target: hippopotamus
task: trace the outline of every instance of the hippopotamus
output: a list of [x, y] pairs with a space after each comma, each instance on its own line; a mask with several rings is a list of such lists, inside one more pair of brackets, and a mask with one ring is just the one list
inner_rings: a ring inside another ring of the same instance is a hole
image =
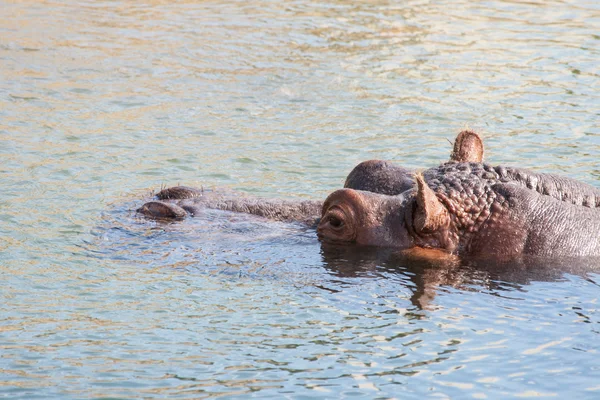
[[[416, 247], [441, 250], [455, 255], [511, 257], [522, 255], [551, 256], [600, 256], [600, 190], [566, 178], [501, 167], [495, 167], [482, 163], [448, 163], [427, 170], [415, 177], [417, 187], [395, 196], [384, 195], [350, 189], [342, 189], [333, 193], [324, 201], [322, 217], [317, 229], [319, 239], [328, 242], [383, 246], [407, 249]], [[566, 194], [563, 188], [571, 188]]]
[[[350, 172], [345, 181], [344, 187], [352, 189], [372, 192], [387, 195], [398, 195], [414, 187], [415, 181], [414, 171], [387, 161], [379, 160], [368, 160], [359, 164]], [[477, 133], [470, 130], [466, 130], [459, 133], [454, 143], [449, 162], [453, 163], [472, 162], [482, 162], [484, 155], [484, 147], [481, 138]]]
[[[157, 200], [146, 203], [136, 211], [153, 219], [179, 219], [200, 214], [206, 208], [246, 213], [281, 221], [297, 221], [316, 228], [322, 213], [323, 201], [307, 200], [303, 201], [264, 199], [223, 192], [206, 191], [202, 189], [183, 186], [177, 186], [161, 190], [155, 196]], [[359, 164], [350, 172], [345, 181], [344, 188], [365, 191], [387, 195], [398, 195], [414, 187], [415, 183], [414, 170], [409, 169], [384, 160], [369, 160]], [[449, 162], [481, 162], [483, 158], [483, 142], [478, 134], [468, 129], [459, 133], [455, 141]]]
[[483, 144], [479, 135], [471, 131], [463, 131], [458, 135], [449, 161], [438, 166], [417, 172], [380, 160], [362, 162], [348, 175], [343, 189], [333, 192], [324, 202], [314, 201], [266, 200], [252, 198], [228, 197], [216, 194], [206, 195], [197, 189], [178, 187], [163, 190], [157, 194], [158, 201], [148, 202], [137, 211], [154, 218], [181, 218], [199, 213], [204, 207], [249, 213], [278, 220], [297, 221], [316, 227], [318, 238], [323, 242], [388, 247], [400, 250], [425, 249], [456, 256], [489, 256], [503, 258], [525, 255], [546, 256], [600, 256], [600, 189], [569, 178], [535, 172], [520, 168], [493, 166], [483, 162]]

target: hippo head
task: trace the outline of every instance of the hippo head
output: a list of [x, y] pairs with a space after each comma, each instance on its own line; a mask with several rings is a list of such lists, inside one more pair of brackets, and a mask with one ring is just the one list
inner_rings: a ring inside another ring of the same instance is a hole
[[402, 212], [397, 206], [402, 203], [401, 196], [389, 196], [350, 189], [342, 189], [331, 194], [324, 202], [322, 216], [317, 232], [320, 239], [327, 242], [340, 243], [354, 243], [364, 245], [400, 247], [409, 247], [411, 243], [406, 231]]
[[394, 247], [400, 249], [408, 249], [414, 247], [434, 248], [452, 252], [456, 246], [450, 217], [446, 208], [426, 184], [421, 176], [416, 176], [417, 188], [395, 196], [391, 196], [350, 189], [342, 189], [331, 194], [324, 202], [321, 220], [317, 229], [318, 237], [325, 242]]

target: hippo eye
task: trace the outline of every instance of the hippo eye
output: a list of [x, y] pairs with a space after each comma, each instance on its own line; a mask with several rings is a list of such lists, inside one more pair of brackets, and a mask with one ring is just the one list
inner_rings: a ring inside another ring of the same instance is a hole
[[334, 228], [338, 229], [342, 227], [343, 227], [344, 223], [343, 220], [342, 220], [336, 216], [329, 216], [329, 224]]

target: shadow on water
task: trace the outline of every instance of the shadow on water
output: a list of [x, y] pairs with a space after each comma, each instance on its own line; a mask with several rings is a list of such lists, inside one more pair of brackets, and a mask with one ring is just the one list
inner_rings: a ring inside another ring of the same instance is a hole
[[[526, 290], [524, 287], [534, 282], [555, 282], [567, 279], [565, 275], [573, 275], [581, 277], [594, 284], [599, 285], [591, 275], [600, 272], [600, 258], [571, 258], [553, 259], [537, 257], [522, 257], [516, 260], [507, 261], [487, 259], [462, 259], [441, 256], [435, 253], [433, 258], [417, 253], [404, 253], [390, 249], [322, 244], [321, 251], [324, 267], [335, 277], [331, 282], [336, 283], [335, 278], [342, 280], [344, 284], [349, 283], [348, 278], [365, 278], [394, 279], [404, 283], [412, 291], [411, 304], [420, 309], [429, 309], [437, 293], [445, 288], [455, 288], [461, 290], [486, 292], [498, 296], [509, 297], [511, 292]], [[321, 288], [331, 291], [340, 290], [322, 285]]]

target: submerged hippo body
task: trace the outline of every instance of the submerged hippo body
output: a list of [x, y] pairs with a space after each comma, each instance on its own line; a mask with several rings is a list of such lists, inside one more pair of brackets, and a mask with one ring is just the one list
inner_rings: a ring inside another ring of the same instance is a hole
[[558, 256], [600, 256], [600, 189], [572, 179], [510, 167], [494, 167], [483, 163], [483, 144], [480, 137], [472, 131], [463, 131], [456, 138], [449, 162], [419, 173], [382, 160], [371, 160], [358, 164], [348, 176], [343, 189], [333, 193], [324, 201], [270, 200], [218, 193], [185, 187], [175, 187], [160, 191], [154, 200], [143, 205], [138, 211], [151, 218], [178, 219], [199, 214], [206, 208], [247, 213], [282, 221], [297, 221], [317, 228], [318, 237], [325, 242], [366, 245], [404, 249], [433, 249], [455, 255], [488, 255], [505, 259], [521, 255]]
[[[156, 194], [156, 201], [149, 201], [136, 211], [154, 219], [182, 219], [188, 216], [198, 215], [205, 208], [218, 209], [227, 211], [247, 213], [280, 221], [299, 221], [315, 228], [320, 219], [323, 202], [316, 201], [269, 200], [215, 192], [183, 186], [179, 186], [164, 189]], [[344, 187], [359, 190], [388, 195], [395, 195], [400, 194], [414, 187], [414, 171], [387, 161], [377, 160], [370, 160], [358, 164], [350, 173], [346, 179]], [[483, 161], [483, 142], [477, 133], [466, 129], [458, 134], [450, 158], [450, 162]]]
[[323, 201], [303, 200], [298, 201], [290, 200], [267, 199], [243, 196], [238, 194], [225, 193], [182, 186], [178, 186], [161, 190], [156, 195], [156, 200], [145, 203], [137, 212], [156, 219], [182, 219], [188, 216], [200, 215], [204, 209], [213, 209], [250, 214], [278, 221], [299, 222], [315, 228], [321, 216]]
[[448, 163], [425, 171], [416, 177], [417, 187], [396, 196], [390, 196], [349, 189], [336, 191], [326, 199], [323, 209], [323, 216], [318, 227], [318, 235], [322, 240], [331, 242], [386, 246], [408, 249], [415, 247], [437, 249], [459, 255], [488, 255], [511, 257], [525, 254], [544, 256], [600, 256], [600, 191], [594, 187], [569, 179], [547, 174], [537, 174], [526, 170], [492, 166], [481, 163]]

